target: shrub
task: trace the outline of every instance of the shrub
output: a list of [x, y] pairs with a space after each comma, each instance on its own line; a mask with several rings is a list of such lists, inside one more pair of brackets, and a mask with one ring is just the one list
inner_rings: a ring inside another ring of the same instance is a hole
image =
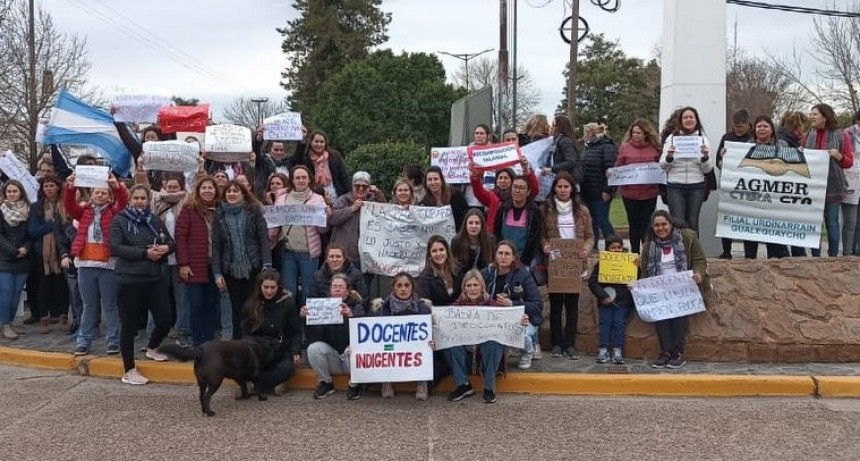
[[352, 174], [358, 171], [363, 170], [370, 173], [373, 183], [385, 193], [387, 198], [390, 198], [394, 182], [399, 176], [404, 166], [414, 164], [424, 167], [429, 166], [429, 148], [410, 141], [402, 142], [398, 141], [364, 145], [360, 146], [347, 155], [345, 159], [348, 170]]

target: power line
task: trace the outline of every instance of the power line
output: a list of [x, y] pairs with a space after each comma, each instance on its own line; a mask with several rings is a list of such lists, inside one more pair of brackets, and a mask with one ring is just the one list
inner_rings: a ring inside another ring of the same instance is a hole
[[856, 13], [845, 11], [803, 7], [787, 5], [773, 4], [744, 0], [726, 0], [727, 4], [732, 4], [740, 6], [783, 11], [804, 14], [810, 14], [826, 16], [850, 18], [860, 18], [860, 13]]

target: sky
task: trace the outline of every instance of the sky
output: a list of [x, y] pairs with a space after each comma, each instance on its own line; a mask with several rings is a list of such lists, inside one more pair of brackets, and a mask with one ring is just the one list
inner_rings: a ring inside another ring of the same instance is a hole
[[[91, 69], [90, 82], [100, 88], [106, 97], [125, 92], [145, 92], [192, 97], [211, 103], [216, 120], [224, 106], [237, 97], [265, 97], [280, 101], [287, 93], [280, 87], [280, 73], [288, 63], [280, 49], [281, 37], [275, 30], [297, 15], [289, 0], [184, 0], [180, 1], [152, 0], [145, 2], [126, 0], [42, 0], [43, 7], [52, 14], [59, 30], [86, 36]], [[383, 0], [382, 9], [392, 14], [388, 42], [381, 47], [399, 51], [464, 53], [499, 48], [499, 0]], [[564, 0], [519, 0], [518, 64], [530, 72], [542, 96], [537, 111], [552, 115], [561, 98], [564, 81], [562, 73], [568, 58], [568, 45], [560, 39], [558, 28], [569, 11]], [[794, 46], [806, 51], [814, 16], [728, 5], [727, 44], [733, 41], [736, 20], [738, 46], [753, 55], [763, 56], [767, 52], [788, 55]], [[620, 0], [620, 10], [610, 15], [584, 0], [580, 12], [588, 21], [592, 31], [619, 41], [621, 48], [629, 55], [650, 60], [662, 36], [662, 0]], [[823, 8], [833, 6], [833, 0], [761, 0], [766, 2]], [[459, 60], [439, 54], [450, 76], [461, 64]], [[843, 8], [852, 0], [835, 0], [836, 7]]]

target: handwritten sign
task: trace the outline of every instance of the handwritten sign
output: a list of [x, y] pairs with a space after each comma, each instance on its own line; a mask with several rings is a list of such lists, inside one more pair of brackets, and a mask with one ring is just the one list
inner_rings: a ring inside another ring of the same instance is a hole
[[406, 208], [396, 205], [372, 202], [365, 202], [361, 209], [359, 245], [360, 259], [363, 272], [392, 276], [403, 270], [416, 277], [423, 268], [425, 260], [425, 247], [430, 236], [438, 234], [449, 240], [456, 234], [452, 210], [450, 206], [436, 207], [411, 206]]
[[249, 160], [249, 155], [252, 151], [251, 130], [242, 126], [226, 124], [228, 125], [217, 125], [207, 126], [205, 130], [204, 157], [217, 162], [229, 163]]
[[678, 159], [683, 158], [689, 158], [698, 159], [703, 155], [701, 150], [703, 145], [702, 137], [698, 136], [673, 136], [672, 143], [675, 149], [674, 158]]
[[29, 202], [33, 203], [37, 201], [38, 195], [39, 185], [34, 176], [30, 174], [26, 166], [10, 149], [0, 156], [0, 170], [10, 178], [21, 182], [23, 186]]
[[433, 324], [433, 336], [437, 350], [458, 346], [477, 345], [489, 341], [494, 341], [507, 346], [522, 349], [524, 342], [525, 327], [520, 323], [524, 313], [524, 307], [457, 306], [434, 306], [432, 310]]
[[484, 146], [471, 146], [467, 148], [467, 153], [469, 157], [474, 163], [476, 169], [481, 170], [495, 170], [514, 165], [519, 163], [520, 151], [516, 144], [512, 143], [503, 143]]
[[857, 205], [860, 203], [860, 161], [853, 163], [851, 168], [843, 170], [848, 184], [848, 189], [847, 193], [840, 202], [848, 204]]
[[160, 141], [162, 142], [151, 141], [143, 144], [144, 160], [144, 168], [148, 170], [154, 170], [178, 172], [195, 172], [198, 168], [199, 145], [196, 143], [188, 143], [184, 141]]
[[579, 258], [579, 254], [582, 250], [582, 244], [579, 240], [571, 239], [550, 239], [550, 246], [555, 256], [549, 258], [547, 291], [550, 293], [580, 293], [582, 289], [583, 267], [583, 261]]
[[470, 175], [468, 168], [469, 160], [467, 151], [468, 147], [464, 146], [460, 147], [449, 147], [445, 148], [437, 147], [431, 148], [430, 154], [430, 160], [431, 166], [439, 166], [442, 170], [445, 181], [449, 184], [468, 184]]
[[433, 380], [433, 351], [429, 344], [432, 339], [432, 324], [431, 315], [410, 315], [402, 316], [349, 318], [350, 338], [350, 382], [355, 383], [427, 381]]
[[154, 95], [134, 94], [115, 95], [111, 103], [113, 110], [113, 114], [115, 122], [133, 122], [156, 123], [158, 119], [158, 115], [161, 108], [172, 105], [171, 97]]
[[705, 304], [697, 285], [693, 279], [693, 271], [685, 271], [678, 273], [646, 278], [634, 282], [631, 292], [640, 318], [646, 322], [654, 322], [698, 313], [705, 311]]
[[87, 165], [77, 165], [75, 169], [75, 187], [100, 188], [104, 188], [108, 187], [109, 171], [109, 166]]
[[284, 226], [303, 226], [326, 227], [327, 223], [327, 219], [324, 205], [310, 204], [292, 204], [288, 205], [273, 205], [264, 207], [264, 217], [267, 223], [267, 228], [274, 228]]
[[629, 252], [623, 252], [601, 251], [599, 255], [599, 264], [598, 283], [622, 284], [626, 284], [636, 280], [638, 276], [638, 268], [636, 264], [637, 255]]
[[306, 306], [308, 310], [308, 315], [306, 318], [306, 325], [321, 325], [342, 324], [344, 318], [341, 313], [342, 298], [308, 298], [306, 301]]
[[614, 186], [634, 185], [643, 184], [665, 184], [667, 180], [666, 173], [656, 161], [649, 163], [645, 163], [631, 164], [608, 169], [610, 175], [608, 179], [608, 186]]
[[303, 140], [301, 113], [297, 112], [285, 112], [264, 119], [263, 130], [263, 140], [299, 141]]
[[200, 104], [197, 106], [176, 106], [162, 107], [159, 111], [158, 117], [160, 122], [161, 129], [163, 133], [175, 133], [180, 131], [203, 133], [206, 127], [209, 115], [209, 104]]

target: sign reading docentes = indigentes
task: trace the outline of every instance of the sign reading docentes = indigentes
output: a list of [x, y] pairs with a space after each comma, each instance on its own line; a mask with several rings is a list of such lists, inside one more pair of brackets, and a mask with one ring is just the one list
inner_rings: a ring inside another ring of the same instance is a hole
[[433, 380], [433, 351], [430, 345], [432, 338], [432, 326], [431, 315], [411, 315], [405, 316], [370, 317], [353, 318], [349, 319], [350, 337], [350, 382], [355, 383], [427, 381]]
[[612, 284], [627, 284], [637, 279], [638, 271], [638, 267], [636, 263], [638, 255], [627, 252], [623, 252], [601, 251], [599, 255], [599, 261], [598, 282]]
[[361, 209], [360, 222], [359, 250], [361, 258], [362, 272], [393, 276], [404, 270], [416, 277], [423, 268], [425, 260], [425, 249], [429, 238], [437, 233], [449, 241], [456, 233], [451, 206], [437, 207], [429, 207], [411, 206], [407, 208], [396, 205], [372, 202], [365, 202]]

